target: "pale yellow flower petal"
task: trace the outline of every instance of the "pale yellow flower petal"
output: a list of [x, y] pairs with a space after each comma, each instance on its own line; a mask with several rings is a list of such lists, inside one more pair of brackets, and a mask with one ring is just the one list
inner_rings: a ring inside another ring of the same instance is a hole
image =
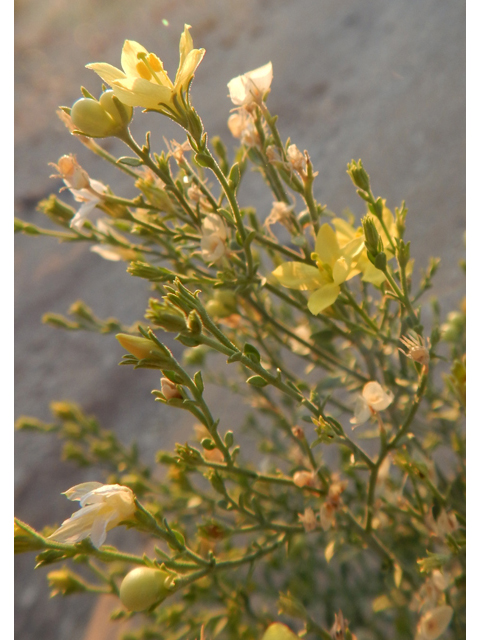
[[112, 86], [113, 82], [119, 80], [125, 79], [126, 77], [125, 73], [113, 66], [107, 63], [92, 63], [87, 65], [86, 64], [86, 68], [92, 70], [99, 75], [102, 80], [108, 85]]
[[324, 281], [318, 268], [298, 262], [288, 262], [280, 265], [272, 273], [282, 285], [292, 289], [303, 290], [314, 290], [323, 285]]
[[148, 55], [148, 51], [141, 45], [135, 41], [129, 40], [125, 40], [121, 56], [121, 64], [124, 71], [127, 76], [140, 77], [137, 69], [137, 65], [140, 60], [138, 57], [138, 53], [143, 53]]
[[187, 24], [184, 25], [184, 30], [180, 38], [179, 48], [180, 58], [179, 65], [177, 73], [177, 77], [188, 55], [193, 49], [193, 40], [189, 31], [191, 26]]
[[309, 298], [308, 303], [308, 307], [312, 314], [316, 315], [334, 303], [340, 292], [340, 288], [338, 285], [331, 283], [323, 286], [312, 294]]
[[335, 232], [329, 224], [325, 223], [320, 228], [316, 238], [315, 248], [315, 252], [318, 256], [321, 262], [325, 263], [331, 266], [341, 257], [340, 249]]
[[337, 260], [333, 266], [332, 272], [333, 280], [334, 284], [338, 285], [344, 282], [347, 278], [349, 274], [349, 266], [347, 262], [343, 256]]
[[335, 228], [337, 237], [340, 247], [342, 247], [350, 241], [356, 237], [361, 237], [363, 236], [362, 232], [357, 230], [351, 225], [346, 221], [340, 218], [335, 218], [331, 220]]
[[380, 286], [385, 280], [385, 276], [383, 272], [375, 267], [370, 261], [365, 252], [365, 254], [360, 257], [357, 263], [358, 268], [363, 272], [362, 281], [370, 283], [376, 286]]
[[193, 76], [205, 53], [205, 49], [193, 49], [187, 56], [185, 61], [181, 68], [179, 68], [175, 82], [175, 90], [185, 89]]
[[361, 252], [364, 246], [363, 235], [355, 237], [342, 247], [341, 251], [343, 256], [348, 260], [352, 260], [356, 258]]
[[168, 88], [151, 82], [142, 78], [134, 78], [128, 77], [127, 79], [115, 81], [112, 87], [113, 91], [120, 101], [125, 104], [132, 107], [137, 106], [147, 109], [155, 109], [161, 104], [169, 104], [172, 92]]

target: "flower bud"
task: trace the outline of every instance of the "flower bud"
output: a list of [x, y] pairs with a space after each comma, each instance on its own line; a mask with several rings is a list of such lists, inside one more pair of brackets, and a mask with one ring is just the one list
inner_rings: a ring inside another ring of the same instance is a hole
[[365, 238], [365, 245], [368, 252], [375, 258], [380, 249], [379, 248], [379, 244], [381, 241], [380, 236], [374, 222], [373, 218], [367, 216], [362, 219], [362, 224], [364, 232]]
[[84, 134], [88, 136], [102, 138], [112, 136], [118, 130], [119, 125], [113, 118], [97, 100], [89, 98], [81, 98], [74, 103], [70, 113], [71, 119], [76, 128]]
[[178, 399], [182, 399], [182, 396], [178, 389], [176, 384], [167, 379], [162, 377], [160, 381], [161, 383], [161, 390], [167, 401], [175, 398]]
[[363, 191], [368, 192], [370, 189], [370, 180], [367, 172], [364, 170], [361, 159], [356, 163], [353, 159], [347, 166], [347, 174], [351, 177], [353, 184]]
[[385, 271], [387, 264], [387, 258], [386, 254], [382, 251], [382, 252], [378, 253], [374, 261], [374, 266], [381, 271]]
[[123, 580], [120, 589], [120, 599], [125, 608], [131, 611], [143, 611], [150, 608], [154, 604], [162, 600], [169, 595], [170, 591], [165, 585], [166, 579], [170, 577], [166, 572], [146, 567], [137, 567], [128, 573]]
[[51, 597], [60, 594], [66, 596], [75, 593], [85, 592], [88, 588], [81, 578], [65, 567], [59, 570], [49, 572], [47, 578], [51, 592]]
[[189, 314], [187, 320], [187, 325], [190, 332], [194, 335], [200, 335], [202, 332], [202, 327], [203, 327], [201, 319], [197, 311], [194, 308]]
[[146, 338], [119, 333], [115, 336], [121, 345], [126, 350], [140, 360], [149, 358], [154, 347], [153, 343]]

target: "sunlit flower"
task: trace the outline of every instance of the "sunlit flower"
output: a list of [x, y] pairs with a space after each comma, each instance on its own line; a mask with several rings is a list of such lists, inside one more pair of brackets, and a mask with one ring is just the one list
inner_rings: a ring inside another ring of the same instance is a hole
[[405, 356], [422, 365], [427, 368], [429, 361], [429, 349], [428, 351], [429, 342], [428, 337], [426, 346], [422, 337], [414, 332], [412, 330], [409, 335], [400, 337], [400, 340], [407, 349], [407, 352], [400, 348], [399, 349]]
[[[220, 450], [216, 448], [211, 450], [207, 449], [203, 449], [203, 455], [205, 459], [211, 462], [216, 462], [220, 463], [224, 462], [224, 457]], [[197, 423], [194, 427], [195, 434], [197, 439], [201, 442], [205, 438], [211, 438], [211, 435], [205, 426]]]
[[272, 203], [272, 208], [264, 223], [265, 227], [270, 231], [270, 226], [276, 223], [280, 223], [292, 232], [294, 228], [293, 221], [293, 214], [294, 206], [281, 201], [276, 201]]
[[422, 610], [427, 611], [432, 609], [442, 603], [444, 590], [445, 591], [449, 584], [449, 578], [439, 570], [435, 568], [420, 589], [415, 595], [413, 603], [413, 608], [419, 611]]
[[133, 492], [128, 487], [117, 485], [104, 485], [98, 482], [87, 482], [74, 486], [63, 494], [70, 500], [79, 500], [81, 508], [68, 519], [49, 537], [58, 542], [72, 544], [79, 542], [89, 536], [93, 545], [98, 548], [104, 543], [107, 531], [115, 527], [121, 522], [132, 517], [136, 510]]
[[323, 224], [320, 228], [316, 238], [315, 251], [311, 257], [316, 261], [317, 267], [300, 262], [287, 262], [280, 265], [272, 273], [281, 284], [289, 288], [307, 291], [313, 291], [308, 300], [308, 308], [315, 316], [334, 303], [340, 293], [340, 285], [360, 272], [356, 266], [356, 260], [363, 247], [363, 241], [362, 237], [355, 237], [341, 248], [337, 239], [335, 232], [329, 224]]
[[84, 222], [89, 219], [90, 216], [97, 206], [101, 204], [104, 199], [103, 195], [107, 192], [108, 188], [104, 184], [99, 181], [91, 179], [88, 187], [76, 190], [72, 188], [70, 190], [76, 201], [82, 203], [75, 215], [70, 222], [70, 227], [79, 231], [83, 226]]
[[66, 186], [63, 188], [75, 189], [77, 190], [87, 188], [91, 182], [88, 174], [78, 163], [75, 156], [71, 154], [67, 155], [63, 155], [58, 161], [58, 164], [50, 163], [59, 172], [49, 177], [58, 177], [62, 178]]
[[123, 103], [132, 107], [137, 106], [153, 110], [163, 111], [162, 106], [166, 106], [175, 111], [174, 97], [187, 90], [197, 68], [205, 53], [205, 49], [194, 49], [192, 39], [189, 32], [190, 26], [186, 24], [180, 40], [180, 60], [174, 83], [170, 80], [161, 60], [154, 53], [150, 53], [141, 45], [134, 41], [126, 40], [123, 47], [121, 58], [121, 64], [123, 71], [107, 63], [93, 63], [86, 66], [98, 74], [104, 82], [111, 86], [116, 97]]
[[306, 161], [305, 154], [301, 152], [295, 144], [291, 144], [288, 148], [286, 154], [289, 162], [294, 170], [297, 171], [300, 175], [304, 175], [306, 171]]
[[293, 481], [295, 485], [301, 488], [306, 487], [312, 487], [316, 486], [317, 482], [317, 477], [314, 471], [308, 471], [302, 470], [294, 473], [293, 477]]
[[[365, 246], [363, 246], [362, 250], [357, 257], [356, 264], [357, 268], [362, 274], [362, 281], [370, 283], [379, 286], [384, 282], [385, 276], [383, 272], [375, 267], [368, 258]], [[333, 218], [332, 223], [335, 228], [337, 240], [341, 248], [354, 239], [360, 237], [363, 239], [363, 231], [361, 227], [355, 228], [346, 221], [340, 218]], [[383, 211], [382, 213], [383, 221], [391, 237], [394, 238], [398, 235], [393, 214], [386, 206], [383, 200]], [[373, 217], [373, 222], [382, 240], [387, 261], [393, 258], [394, 254], [392, 250], [386, 234], [378, 218]]]
[[355, 407], [354, 416], [350, 421], [353, 425], [357, 426], [366, 422], [374, 414], [387, 408], [393, 401], [394, 397], [392, 391], [385, 391], [377, 381], [370, 381], [363, 387], [362, 395], [358, 397]]
[[449, 625], [453, 615], [453, 608], [447, 605], [443, 605], [429, 611], [423, 615], [418, 624], [415, 640], [435, 640], [440, 637]]
[[228, 84], [229, 96], [233, 103], [238, 106], [248, 105], [255, 102], [260, 103], [263, 99], [264, 95], [269, 91], [273, 76], [273, 72], [272, 63], [270, 62], [261, 67], [234, 78]]
[[227, 123], [229, 130], [235, 138], [240, 139], [241, 143], [247, 147], [252, 147], [258, 145], [260, 141], [259, 135], [252, 117], [245, 108], [240, 108], [234, 111], [229, 117]]
[[348, 485], [346, 480], [341, 481], [337, 474], [333, 474], [331, 484], [330, 484], [327, 496], [320, 509], [320, 521], [321, 527], [325, 530], [329, 530], [333, 524], [335, 519], [335, 515], [339, 509], [342, 502], [341, 495]]
[[298, 513], [298, 518], [304, 527], [306, 532], [314, 531], [317, 526], [317, 518], [312, 508], [307, 507], [303, 514]]
[[208, 214], [204, 219], [202, 223], [201, 251], [203, 259], [208, 263], [212, 263], [218, 260], [224, 255], [226, 250], [227, 230], [226, 226], [222, 218], [216, 214]]
[[454, 533], [458, 528], [458, 523], [455, 514], [452, 512], [447, 512], [443, 507], [436, 520], [433, 517], [432, 513], [430, 512], [427, 517], [427, 522], [436, 536], [443, 538]]
[[[90, 251], [96, 253], [106, 260], [111, 261], [131, 261], [139, 258], [139, 254], [135, 249], [115, 244], [108, 245], [102, 244], [90, 246]], [[97, 230], [103, 234], [108, 238], [109, 237], [122, 244], [127, 242], [124, 236], [123, 236], [102, 220], [99, 220], [96, 225]]]

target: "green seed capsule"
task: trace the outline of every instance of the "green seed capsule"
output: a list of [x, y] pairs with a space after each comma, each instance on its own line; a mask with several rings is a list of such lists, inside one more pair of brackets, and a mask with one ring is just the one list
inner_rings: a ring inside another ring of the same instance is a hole
[[86, 98], [81, 98], [75, 102], [72, 107], [70, 115], [73, 123], [79, 130], [87, 135], [95, 137], [108, 137], [112, 135], [114, 131], [118, 129], [118, 125], [110, 115], [97, 100]]
[[155, 603], [164, 598], [169, 594], [169, 590], [165, 586], [165, 579], [169, 576], [166, 572], [145, 567], [138, 567], [129, 572], [124, 578], [120, 588], [120, 599], [125, 608], [131, 611], [142, 611], [148, 609]]
[[113, 119], [119, 127], [124, 127], [131, 121], [133, 113], [133, 108], [129, 106], [114, 100], [114, 93], [112, 90], [108, 90], [101, 95], [99, 101], [100, 104], [104, 109]]

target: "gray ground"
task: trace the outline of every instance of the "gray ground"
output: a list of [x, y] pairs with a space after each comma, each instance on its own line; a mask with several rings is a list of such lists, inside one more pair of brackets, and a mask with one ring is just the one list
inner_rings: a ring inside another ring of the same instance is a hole
[[[360, 217], [364, 210], [345, 171], [348, 160], [361, 157], [372, 178], [375, 193], [386, 198], [392, 209], [405, 199], [410, 210], [408, 233], [417, 264], [425, 267], [431, 254], [443, 259], [435, 292], [448, 310], [463, 297], [464, 279], [457, 265], [464, 252], [465, 54], [465, 6], [457, 0], [170, 0], [158, 1], [96, 0], [16, 0], [16, 214], [29, 222], [44, 223], [34, 204], [61, 185], [49, 179], [51, 171], [47, 164], [72, 151], [92, 174], [122, 193], [121, 176], [91, 159], [55, 117], [56, 106], [75, 102], [82, 84], [98, 95], [101, 81], [83, 65], [93, 61], [107, 61], [118, 66], [123, 39], [135, 39], [161, 56], [167, 69], [176, 69], [178, 38], [185, 22], [191, 24], [194, 43], [208, 50], [194, 81], [192, 96], [208, 131], [234, 143], [225, 125], [231, 107], [225, 85], [234, 76], [272, 61], [274, 74], [269, 110], [280, 115], [279, 130], [301, 149], [308, 148], [318, 175], [317, 197], [337, 213], [348, 206]], [[112, 315], [129, 324], [142, 316], [149, 289], [125, 273], [123, 266], [106, 262], [81, 246], [62, 246], [51, 240], [16, 237], [16, 413], [49, 419], [48, 404], [53, 399], [72, 399], [99, 417], [105, 427], [115, 428], [127, 442], [136, 437], [149, 460], [154, 450], [186, 439], [191, 426], [152, 401], [150, 389], [159, 386], [156, 373], [117, 367], [122, 353], [114, 338], [55, 331], [39, 323], [45, 311], [65, 313], [71, 303], [81, 297], [103, 318]], [[109, 602], [99, 604], [94, 612], [90, 598], [48, 599], [44, 570], [33, 574], [33, 555], [17, 558], [16, 637], [20, 640], [87, 640], [114, 638], [102, 623]], [[53, 439], [21, 434], [16, 435], [16, 515], [39, 527], [66, 518], [72, 511], [60, 492], [93, 476], [59, 460], [59, 444]], [[179, 138], [181, 134], [162, 118], [152, 115], [135, 122], [135, 131], [151, 128], [154, 146], [162, 146], [162, 136]], [[267, 214], [272, 200], [261, 192], [259, 180], [240, 195], [242, 205], [253, 201]]]

